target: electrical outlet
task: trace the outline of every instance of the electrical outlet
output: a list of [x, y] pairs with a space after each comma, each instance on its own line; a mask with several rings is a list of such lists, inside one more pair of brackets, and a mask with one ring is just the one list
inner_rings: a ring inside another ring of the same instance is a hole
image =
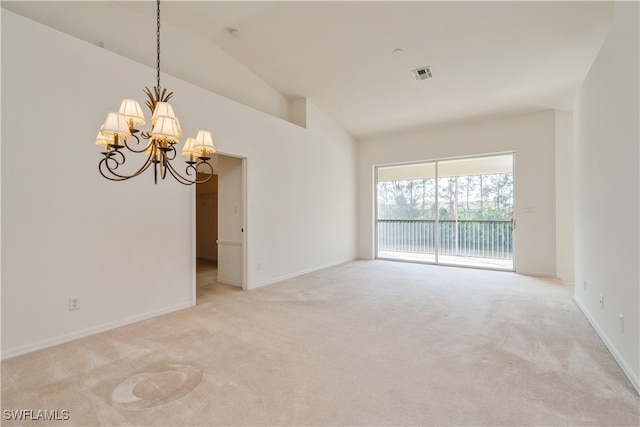
[[623, 314], [620, 314], [619, 317], [619, 324], [620, 332], [624, 333], [624, 318]]
[[587, 289], [587, 282], [585, 279], [583, 283], [584, 285], [584, 290], [586, 293]]
[[258, 262], [257, 265], [257, 270], [262, 270], [262, 262]]
[[79, 310], [80, 308], [79, 298], [77, 297], [72, 297], [68, 299], [69, 305], [69, 311]]

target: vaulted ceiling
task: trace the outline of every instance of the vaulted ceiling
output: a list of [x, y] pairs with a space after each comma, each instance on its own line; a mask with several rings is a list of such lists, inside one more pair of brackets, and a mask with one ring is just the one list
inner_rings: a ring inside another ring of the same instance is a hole
[[[162, 1], [162, 21], [196, 34], [224, 51], [288, 99], [307, 97], [355, 137], [359, 138], [409, 129], [552, 108], [571, 110], [574, 96], [605, 38], [612, 19], [612, 3], [587, 1], [496, 1], [278, 1]], [[121, 28], [112, 20], [105, 22], [103, 13], [93, 13], [74, 2], [58, 2], [56, 13], [46, 12], [47, 4], [26, 4], [9, 8], [63, 30], [74, 22], [84, 22], [86, 39], [91, 28], [109, 26], [114, 30], [139, 36], [134, 28]], [[101, 10], [112, 7], [155, 17], [155, 2], [102, 2]], [[410, 71], [423, 66], [431, 66], [433, 78], [416, 82]], [[238, 29], [239, 37], [232, 37], [230, 29]], [[182, 78], [189, 80], [187, 70]], [[207, 55], [206, 50], [194, 54]]]

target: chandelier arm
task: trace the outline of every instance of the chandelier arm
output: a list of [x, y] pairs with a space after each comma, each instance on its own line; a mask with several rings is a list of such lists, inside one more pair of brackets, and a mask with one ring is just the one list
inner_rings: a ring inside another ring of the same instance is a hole
[[138, 176], [148, 169], [150, 163], [144, 163], [146, 164], [133, 174], [131, 175], [121, 175], [115, 172], [105, 164], [106, 167], [110, 174], [118, 178], [116, 179], [111, 179], [118, 181], [127, 180]]
[[[124, 142], [125, 147], [130, 151], [134, 153], [141, 153], [145, 151], [149, 146], [149, 143], [146, 144], [145, 147], [140, 150], [137, 150], [129, 146], [127, 139]], [[139, 145], [141, 141], [140, 140], [137, 135], [136, 136], [133, 132], [132, 135], [136, 140], [136, 145]], [[144, 132], [140, 135], [145, 139], [149, 139], [150, 138], [146, 138]]]
[[198, 169], [201, 165], [205, 165], [208, 169], [208, 171], [206, 172], [199, 172], [202, 173], [208, 174], [208, 178], [201, 182], [205, 182], [209, 180], [214, 175], [214, 171], [213, 167], [209, 162], [205, 161], [201, 161], [195, 165], [194, 169], [197, 175], [198, 171], [199, 173]]
[[123, 181], [128, 179], [130, 178], [113, 178], [109, 176], [105, 175], [105, 174], [99, 166], [99, 171], [102, 176], [107, 179], [111, 181]]
[[153, 163], [153, 183], [156, 184], [158, 183], [158, 169], [160, 169], [160, 178], [164, 179], [164, 173], [162, 173], [162, 166], [160, 160], [154, 160]]
[[109, 165], [109, 161], [111, 161], [115, 170], [121, 165], [125, 163], [126, 159], [123, 153], [116, 149], [116, 150], [104, 152], [104, 156], [103, 160], [106, 167], [110, 170], [112, 169]]
[[112, 159], [110, 153], [106, 153], [104, 158], [99, 162], [98, 168], [101, 175], [105, 178], [112, 181], [122, 181], [128, 179], [124, 177], [118, 178], [114, 178], [105, 174], [102, 167], [104, 167], [108, 170], [111, 175], [116, 175], [108, 165], [108, 161], [111, 160], [115, 162], [115, 166], [114, 169], [118, 167], [120, 164], [124, 163], [124, 159], [122, 162], [118, 162], [117, 159]]
[[147, 159], [143, 165], [135, 174], [131, 176], [132, 178], [138, 176], [147, 170], [153, 162], [153, 152], [152, 152], [148, 155]]
[[[170, 146], [160, 149], [161, 155], [160, 176], [163, 181], [166, 177], [167, 168], [172, 167], [170, 161], [176, 158], [176, 150], [173, 144], [168, 145]], [[157, 181], [157, 176], [156, 179]]]
[[192, 180], [183, 176], [169, 163], [167, 168], [172, 176], [179, 182], [184, 185], [200, 184], [209, 181], [213, 175], [213, 167], [209, 163], [205, 162], [200, 163], [195, 166], [187, 161], [188, 165], [186, 168], [186, 174], [189, 175], [197, 173], [197, 168], [200, 164], [204, 163], [208, 166], [210, 173], [206, 179], [198, 180], [196, 174], [196, 178]]
[[165, 179], [167, 170], [169, 166], [171, 166], [167, 158], [167, 152], [163, 151], [162, 152], [162, 158], [160, 166], [160, 170], [161, 178], [163, 181]]
[[[171, 144], [165, 152], [167, 160], [171, 160], [170, 161], [175, 159], [177, 155], [177, 151], [175, 147], [175, 144]], [[171, 155], [169, 154], [170, 152], [171, 154]]]
[[[135, 172], [131, 175], [124, 175], [118, 174], [115, 170], [119, 166], [125, 163], [126, 158], [122, 152], [116, 151], [122, 158], [122, 161], [117, 161], [119, 160], [113, 158], [114, 153], [110, 153], [106, 154], [99, 164], [99, 171], [104, 177], [113, 181], [121, 181], [136, 177], [138, 176], [147, 170], [152, 162], [153, 152], [148, 156], [146, 161], [139, 170]], [[110, 177], [106, 176], [102, 169], [103, 165], [105, 167], [109, 174], [115, 178]], [[112, 168], [109, 164], [108, 160], [112, 160], [116, 166]]]
[[195, 181], [197, 180], [191, 180], [182, 176], [181, 174], [176, 171], [172, 164], [167, 162], [166, 168], [173, 177], [180, 183], [184, 185], [192, 185], [198, 182]]
[[157, 184], [158, 176], [158, 168], [159, 162], [156, 160], [153, 161], [154, 166], [153, 171], [154, 169], [154, 184]]

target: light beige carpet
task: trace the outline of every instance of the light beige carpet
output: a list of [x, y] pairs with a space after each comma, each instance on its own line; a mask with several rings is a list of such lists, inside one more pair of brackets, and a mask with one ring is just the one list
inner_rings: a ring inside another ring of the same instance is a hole
[[[380, 261], [356, 261], [248, 292], [215, 283], [199, 286], [196, 307], [2, 362], [2, 393], [3, 425], [137, 425], [141, 426], [230, 425], [639, 425], [639, 398], [575, 304], [568, 290], [555, 281], [508, 273]], [[20, 422], [5, 419], [6, 409], [67, 410], [69, 420]]]

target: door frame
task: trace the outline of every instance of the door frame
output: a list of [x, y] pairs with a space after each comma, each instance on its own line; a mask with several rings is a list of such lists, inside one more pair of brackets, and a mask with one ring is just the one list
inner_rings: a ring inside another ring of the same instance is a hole
[[[241, 215], [242, 231], [242, 247], [241, 274], [242, 280], [241, 287], [244, 291], [248, 289], [248, 285], [247, 281], [248, 277], [247, 271], [248, 243], [247, 217], [248, 195], [247, 187], [248, 165], [248, 158], [244, 156], [223, 152], [218, 152], [219, 155], [236, 158], [241, 160], [241, 170], [242, 181], [241, 185], [242, 199]], [[192, 269], [191, 286], [192, 291], [191, 300], [191, 305], [195, 306], [197, 302], [196, 300], [197, 290], [197, 259], [196, 246], [197, 240], [196, 217], [197, 206], [196, 205], [196, 189], [194, 184], [191, 190], [191, 206], [193, 207], [191, 218], [192, 227], [191, 234], [191, 271]]]

